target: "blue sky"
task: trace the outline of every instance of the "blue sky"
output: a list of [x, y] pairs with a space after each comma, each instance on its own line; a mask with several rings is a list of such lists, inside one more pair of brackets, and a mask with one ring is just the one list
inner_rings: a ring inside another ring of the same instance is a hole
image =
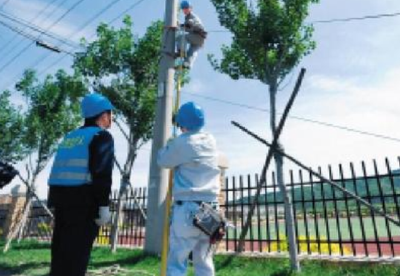
[[[302, 88], [291, 112], [292, 116], [323, 122], [400, 139], [399, 117], [400, 57], [398, 53], [400, 16], [380, 19], [324, 24], [315, 24], [314, 38], [317, 43], [317, 49], [302, 61], [285, 82], [286, 86], [278, 95], [278, 109], [282, 111], [293, 88], [300, 67], [308, 68]], [[207, 130], [215, 135], [221, 151], [225, 153], [230, 163], [227, 175], [234, 175], [260, 172], [267, 149], [232, 126], [229, 121], [236, 120], [271, 141], [268, 112], [269, 100], [266, 86], [255, 80], [243, 80], [235, 81], [226, 76], [213, 71], [205, 56], [209, 53], [220, 55], [220, 45], [230, 42], [230, 33], [210, 32], [209, 37], [191, 73], [191, 83], [183, 89], [182, 102], [194, 100], [205, 109], [207, 117]], [[282, 142], [288, 152], [310, 166], [323, 166], [354, 162], [358, 166], [360, 161], [365, 160], [369, 164], [374, 157], [381, 163], [386, 156], [395, 161], [398, 155], [400, 142], [347, 131], [301, 120], [290, 117], [282, 134]], [[96, 26], [100, 21], [108, 22], [139, 0], [121, 0], [84, 29], [82, 25], [111, 2], [103, 0], [93, 1], [85, 0], [49, 31], [78, 43], [80, 37], [92, 37]], [[338, 18], [357, 17], [376, 14], [400, 12], [400, 2], [396, 0], [322, 0], [319, 4], [312, 6], [308, 22]], [[34, 66], [40, 73], [63, 56], [32, 46], [9, 66], [0, 72], [0, 90], [12, 86], [25, 68]], [[144, 0], [129, 12], [134, 22], [134, 33], [142, 34], [150, 22], [164, 17], [164, 0]], [[3, 11], [23, 19], [30, 21], [48, 4], [54, 1], [52, 10], [60, 4], [63, 0], [11, 0], [3, 7]], [[19, 37], [17, 46], [5, 44], [15, 35], [0, 25], [0, 69], [30, 41]], [[207, 29], [213, 31], [223, 30], [211, 2], [204, 0], [192, 0], [195, 11], [202, 19]], [[151, 143], [141, 150], [132, 175], [132, 183], [136, 186], [147, 186]], [[45, 29], [79, 0], [70, 0], [50, 14], [45, 12], [33, 23]], [[117, 129], [113, 128], [118, 159], [123, 162], [126, 145]], [[72, 58], [68, 57], [43, 73], [52, 73], [61, 68], [69, 70]], [[46, 195], [46, 181], [48, 174], [48, 168], [39, 176], [38, 184], [40, 196]], [[209, 99], [211, 98], [250, 106], [256, 109], [246, 108]], [[114, 181], [117, 188], [119, 175], [115, 172]], [[287, 161], [286, 168], [296, 168]], [[20, 102], [19, 97], [14, 97], [15, 104]], [[119, 20], [112, 24], [119, 27]]]

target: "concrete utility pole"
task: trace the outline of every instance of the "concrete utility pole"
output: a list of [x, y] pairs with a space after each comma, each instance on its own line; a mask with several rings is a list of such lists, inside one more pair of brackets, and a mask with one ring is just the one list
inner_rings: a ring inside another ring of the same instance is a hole
[[171, 137], [172, 121], [172, 108], [174, 84], [175, 64], [175, 60], [174, 56], [175, 50], [175, 33], [177, 22], [177, 0], [166, 0], [166, 10], [164, 24], [163, 44], [161, 50], [162, 56], [159, 68], [158, 99], [157, 98], [156, 116], [153, 137], [148, 194], [147, 214], [144, 252], [156, 254], [161, 253], [166, 198], [168, 187], [168, 170], [159, 168], [156, 161], [158, 150], [166, 144], [167, 139]]

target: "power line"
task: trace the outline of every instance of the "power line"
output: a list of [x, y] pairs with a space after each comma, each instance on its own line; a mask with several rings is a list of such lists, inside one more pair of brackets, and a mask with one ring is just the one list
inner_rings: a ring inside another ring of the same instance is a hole
[[79, 34], [85, 28], [96, 19], [99, 17], [115, 5], [122, 0], [116, 0], [110, 3], [97, 13], [84, 23], [80, 28], [80, 32], [78, 32], [75, 36]]
[[[394, 13], [385, 13], [373, 15], [368, 15], [360, 17], [339, 18], [335, 19], [321, 20], [317, 20], [309, 22], [309, 24], [321, 24], [332, 23], [343, 22], [360, 21], [374, 19], [386, 18], [391, 17], [395, 17], [400, 16], [400, 12], [396, 12]], [[227, 30], [210, 30], [209, 33], [228, 33], [231, 31]]]
[[63, 13], [61, 17], [60, 17], [48, 27], [47, 26], [46, 31], [49, 31], [51, 29], [57, 24], [64, 18], [73, 10], [79, 5], [85, 1], [86, 0], [80, 0], [76, 2], [75, 3], [75, 4], [70, 7], [67, 11]]
[[[113, 2], [112, 2], [109, 4], [104, 8], [93, 16], [92, 18], [85, 22], [83, 26], [80, 27], [81, 31], [85, 28], [93, 21], [109, 9], [114, 5], [120, 1], [121, 0], [117, 0]], [[42, 70], [39, 74], [38, 72], [38, 76], [40, 76], [45, 72], [51, 68], [55, 65], [62, 61], [63, 59], [67, 57], [67, 55], [65, 55], [61, 57], [49, 66], [44, 70]], [[48, 54], [45, 58], [40, 60], [40, 61], [37, 65], [44, 61], [50, 54]], [[92, 36], [93, 37], [95, 34]], [[144, 0], [140, 0], [142, 1]]]
[[347, 18], [324, 20], [312, 21], [311, 23], [315, 24], [326, 23], [346, 22], [355, 21], [359, 21], [372, 19], [376, 19], [388, 17], [395, 17], [400, 16], [400, 12], [396, 12], [394, 13], [387, 13], [372, 15], [368, 15], [360, 17], [353, 17]]
[[[47, 32], [59, 22], [74, 9], [85, 0], [79, 0], [65, 12], [54, 22], [49, 26], [46, 29]], [[31, 42], [6, 63], [4, 66], [0, 68], [0, 73], [3, 71], [12, 63], [23, 53], [31, 46], [35, 43], [33, 42]], [[38, 40], [40, 37], [39, 35]]]
[[6, 0], [2, 5], [1, 3], [0, 10], [4, 8], [4, 6], [11, 0]]
[[[115, 1], [114, 1], [109, 4], [94, 16], [85, 23], [84, 25], [79, 28], [81, 31], [88, 25], [98, 17], [109, 9], [118, 2], [121, 0], [117, 0]], [[38, 75], [39, 76], [40, 76], [45, 72], [60, 62], [69, 55], [65, 54], [45, 69], [41, 71]], [[51, 55], [51, 53], [49, 53], [45, 55], [47, 56], [41, 57], [30, 66], [27, 67], [34, 67], [40, 64], [41, 63]], [[139, 0], [141, 1], [135, 3], [129, 7], [126, 11], [127, 11], [131, 10], [139, 4], [145, 0]], [[12, 81], [5, 86], [6, 88], [10, 86], [19, 78], [20, 74], [17, 75], [19, 76], [14, 77]], [[116, 18], [112, 20], [116, 20], [118, 18]], [[122, 15], [118, 16], [121, 17]]]
[[121, 13], [116, 17], [110, 21], [109, 20], [108, 24], [112, 24], [117, 20], [121, 18], [121, 17], [125, 15], [141, 3], [145, 1], [146, 0], [139, 0], [139, 1], [133, 4]]
[[[11, 26], [7, 24], [0, 20], [0, 25], [4, 26], [15, 32], [24, 37], [36, 43], [36, 45], [42, 47], [46, 48], [55, 52], [62, 52], [70, 55], [74, 55], [74, 54], [68, 51], [62, 49], [58, 47], [54, 47], [47, 43], [37, 39], [37, 37], [30, 34], [26, 33], [22, 31], [17, 28]], [[29, 47], [32, 45], [30, 44], [27, 46]]]
[[[306, 118], [298, 116], [289, 115], [288, 117], [294, 119], [306, 122], [317, 124], [324, 126], [352, 132], [359, 134], [370, 136], [377, 138], [389, 140], [397, 142], [400, 142], [399, 138], [392, 137], [375, 133], [359, 130], [350, 127], [338, 125], [334, 124]], [[265, 109], [252, 106], [233, 102], [225, 100], [197, 94], [193, 93], [186, 92], [183, 94], [186, 94], [212, 101], [218, 102], [251, 110], [261, 111], [262, 112], [268, 113], [272, 112], [268, 109]]]
[[[10, 15], [0, 11], [0, 16], [2, 16], [8, 19], [25, 27], [25, 29], [30, 29], [36, 32], [40, 33], [40, 35], [49, 37], [62, 43], [70, 46], [71, 47], [75, 48], [80, 45], [76, 43], [68, 41], [66, 38], [61, 38], [57, 36], [56, 35], [46, 31], [30, 22], [26, 21], [15, 16]], [[16, 28], [12, 28], [11, 24], [10, 26], [5, 26], [15, 31]], [[16, 32], [20, 34], [24, 32], [24, 30], [20, 30]], [[4, 20], [3, 23], [5, 23]]]
[[[34, 42], [36, 42], [36, 44], [43, 47], [43, 45], [46, 45], [51, 46], [46, 43], [38, 39], [36, 36], [26, 33], [19, 29], [7, 24], [4, 22], [0, 20], [0, 25], [4, 26], [15, 32], [24, 37]], [[70, 55], [74, 55], [71, 52], [64, 50], [58, 47], [56, 49], [57, 49], [61, 52], [63, 52]], [[31, 45], [30, 43], [29, 46]], [[55, 49], [55, 47], [53, 48]]]
[[0, 24], [5, 27], [16, 33], [25, 37], [31, 40], [35, 40], [36, 38], [36, 36], [26, 33], [25, 33], [21, 30], [17, 28], [12, 26], [1, 20], [0, 19]]
[[[13, 49], [5, 55], [6, 56], [11, 53], [14, 49], [15, 48], [11, 46], [14, 44], [12, 44], [18, 37], [18, 35], [14, 35], [14, 37], [9, 40], [5, 43], [6, 46], [1, 49], [0, 48], [0, 53], [6, 50], [8, 47], [9, 46]], [[58, 0], [53, 0], [53, 1], [48, 3], [38, 14], [31, 19], [31, 22], [33, 22], [48, 9], [48, 7]], [[55, 11], [55, 9], [62, 6], [61, 5], [67, 0], [65, 0], [61, 3], [54, 9], [50, 12], [50, 14]], [[19, 44], [20, 41], [22, 41], [22, 39], [17, 43], [13, 45]], [[50, 17], [49, 15], [46, 19]], [[24, 31], [26, 29], [25, 27]]]
[[[3, 71], [18, 58], [31, 46], [35, 43], [33, 42], [31, 42], [28, 44], [20, 51], [15, 55], [4, 65], [0, 68], [0, 73]], [[70, 8], [65, 12], [64, 12], [60, 18], [59, 18], [50, 26], [46, 28], [46, 31], [49, 30], [57, 23], [76, 7], [75, 6], [85, 0], [80, 0], [76, 3]], [[41, 36], [38, 36], [38, 40], [40, 37]]]
[[[127, 12], [129, 12], [131, 11], [137, 6], [141, 3], [145, 1], [146, 0], [139, 0], [139, 1], [133, 4], [121, 13], [116, 17], [110, 21], [109, 20], [108, 24], [112, 24], [113, 23], [117, 20], [121, 18], [123, 16], [127, 14]], [[65, 55], [61, 57], [53, 63], [40, 72], [39, 72], [38, 76], [40, 76], [51, 68], [55, 66], [56, 64], [60, 63], [63, 59], [67, 57], [67, 55]], [[95, 32], [90, 38], [90, 39], [94, 37], [96, 34]]]

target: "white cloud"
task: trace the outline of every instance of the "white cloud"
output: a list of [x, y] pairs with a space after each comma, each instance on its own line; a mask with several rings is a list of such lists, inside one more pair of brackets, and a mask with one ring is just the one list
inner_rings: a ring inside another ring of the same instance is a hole
[[[397, 106], [400, 99], [398, 92], [400, 81], [397, 77], [400, 69], [395, 69], [384, 74], [374, 86], [364, 86], [359, 83], [349, 80], [326, 76], [311, 77], [309, 87], [318, 90], [319, 94], [314, 94], [313, 101], [309, 102], [302, 101], [301, 106], [296, 108], [296, 115], [305, 117], [307, 110], [311, 110], [310, 119], [326, 122], [346, 127], [400, 139], [400, 131], [398, 127], [398, 120], [400, 112]], [[290, 120], [284, 132], [283, 139], [288, 151], [304, 159], [311, 165], [357, 161], [394, 156], [398, 156], [399, 142], [389, 140], [371, 136], [305, 122]]]
[[351, 80], [353, 79], [338, 78], [325, 75], [319, 75], [311, 77], [309, 81], [309, 85], [310, 89], [318, 90], [318, 94], [314, 94], [314, 101], [319, 103], [316, 107], [320, 111], [327, 111], [333, 114], [343, 116], [360, 116], [360, 112], [371, 114], [391, 114], [394, 116], [399, 116], [400, 112], [397, 106], [397, 102], [400, 98], [398, 92], [400, 85], [400, 80], [398, 76], [400, 72], [400, 67], [387, 72], [372, 86], [370, 82], [367, 87], [362, 83]]
[[308, 85], [312, 88], [322, 90], [325, 92], [340, 92], [344, 90], [349, 91], [347, 90], [352, 90], [354, 89], [354, 85], [351, 81], [345, 80], [340, 79], [335, 77], [330, 77], [323, 75], [322, 75], [315, 74], [310, 77], [308, 77], [307, 82], [308, 80]]

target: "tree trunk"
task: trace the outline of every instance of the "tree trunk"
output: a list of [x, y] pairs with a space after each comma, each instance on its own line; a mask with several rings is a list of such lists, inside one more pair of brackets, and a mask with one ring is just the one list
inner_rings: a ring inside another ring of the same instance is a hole
[[11, 243], [17, 236], [18, 234], [18, 242], [20, 242], [28, 217], [29, 213], [31, 209], [32, 202], [32, 198], [30, 195], [29, 191], [26, 192], [27, 200], [24, 207], [22, 216], [21, 221], [16, 224], [15, 223], [14, 229], [11, 230], [11, 233], [9, 237], [3, 250], [4, 253], [7, 252], [10, 247]]
[[121, 180], [118, 196], [116, 209], [116, 213], [112, 222], [111, 228], [111, 251], [116, 252], [117, 247], [118, 243], [119, 233], [119, 222], [121, 219], [121, 214], [123, 209], [124, 203], [123, 198], [126, 194], [128, 192], [128, 188], [131, 187], [129, 178], [131, 174], [132, 168], [137, 155], [136, 151], [136, 147], [139, 140], [136, 140], [131, 137], [128, 142], [128, 156], [123, 169], [119, 167], [121, 175], [122, 175]]
[[[294, 218], [292, 200], [290, 195], [286, 187], [284, 179], [283, 168], [283, 157], [280, 153], [275, 153], [274, 158], [276, 166], [276, 178], [282, 195], [284, 200], [285, 216], [286, 228], [288, 237], [290, 258], [291, 262], [291, 268], [293, 271], [300, 272], [300, 266], [298, 258], [298, 253], [296, 237], [295, 228], [295, 222]], [[271, 130], [274, 138], [276, 133], [276, 96], [278, 87], [276, 78], [269, 84], [270, 106], [271, 111], [270, 122]], [[283, 148], [277, 140], [277, 144], [283, 151]]]
[[18, 232], [17, 239], [18, 243], [20, 243], [23, 237], [24, 232], [27, 225], [29, 215], [31, 211], [33, 203], [33, 198], [30, 193], [29, 191], [27, 194], [27, 203], [25, 207], [23, 215], [20, 224], [21, 222]]
[[22, 219], [20, 223], [18, 234], [18, 242], [19, 244], [23, 236], [23, 234], [25, 230], [26, 224], [28, 220], [29, 214], [32, 208], [33, 200], [33, 194], [35, 191], [35, 184], [39, 171], [38, 166], [33, 174], [31, 181], [27, 185], [27, 191], [26, 193], [27, 199], [23, 214]]
[[122, 176], [121, 181], [120, 188], [117, 201], [116, 212], [114, 219], [112, 223], [111, 240], [111, 250], [112, 252], [116, 252], [117, 247], [118, 243], [119, 231], [119, 222], [121, 218], [121, 215], [123, 207], [123, 198], [127, 191], [128, 184], [129, 179], [126, 179], [126, 176]]

